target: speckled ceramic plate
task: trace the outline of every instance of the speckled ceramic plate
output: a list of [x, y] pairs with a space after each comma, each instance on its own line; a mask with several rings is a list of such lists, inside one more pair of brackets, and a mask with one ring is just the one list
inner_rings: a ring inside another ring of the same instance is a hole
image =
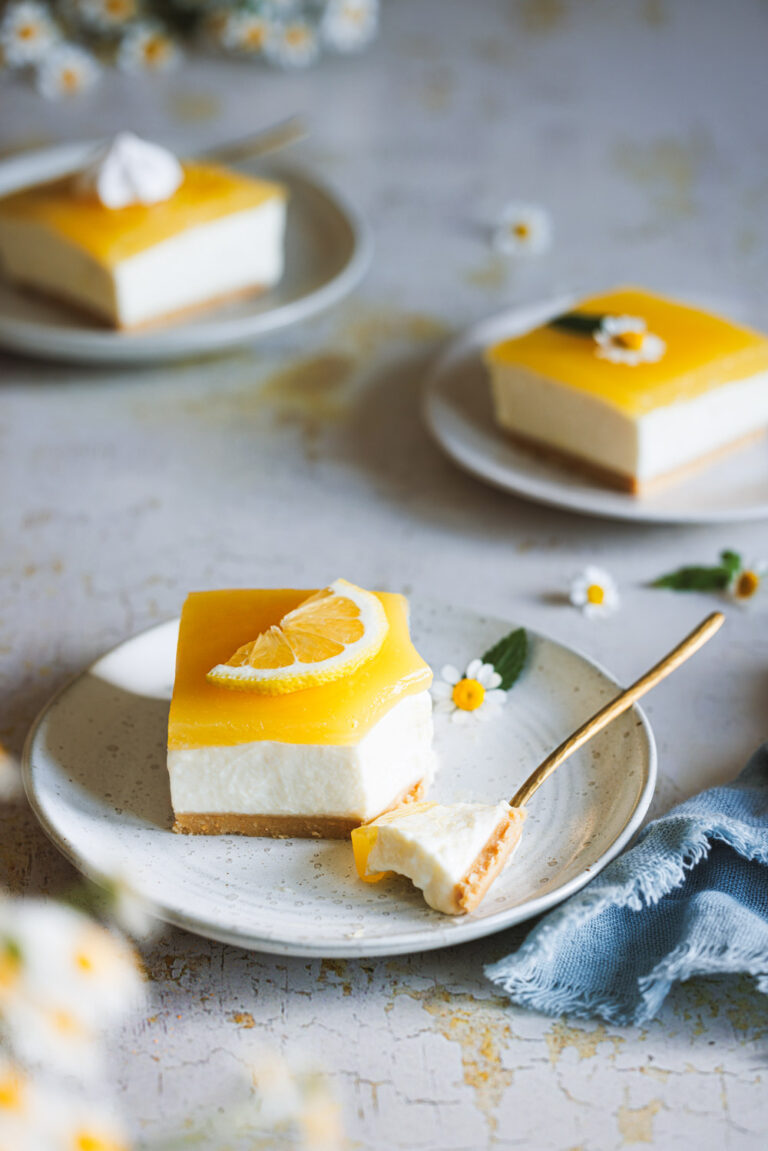
[[[574, 298], [563, 297], [537, 305], [513, 309], [474, 325], [450, 343], [432, 369], [425, 383], [423, 417], [438, 443], [458, 465], [495, 486], [540, 503], [597, 516], [644, 522], [693, 523], [739, 522], [768, 517], [768, 445], [764, 439], [724, 457], [711, 466], [642, 499], [603, 487], [580, 473], [516, 445], [495, 423], [482, 349], [502, 339], [525, 332], [573, 305]], [[695, 301], [701, 305], [730, 315], [734, 308], [711, 301]], [[748, 323], [749, 317], [733, 316]]]
[[[257, 172], [281, 180], [289, 189], [285, 273], [279, 284], [266, 293], [195, 315], [187, 320], [132, 333], [113, 332], [75, 310], [15, 288], [0, 275], [0, 347], [19, 353], [61, 361], [126, 363], [167, 361], [211, 353], [256, 340], [278, 329], [307, 319], [342, 299], [357, 285], [370, 264], [372, 245], [370, 230], [359, 212], [338, 193], [296, 168], [263, 162]], [[95, 145], [91, 142], [44, 149], [0, 161], [0, 195], [76, 170]]]
[[[173, 678], [178, 621], [159, 626], [117, 647], [66, 688], [49, 704], [30, 733], [23, 762], [29, 800], [50, 837], [81, 871], [95, 879], [114, 871], [126, 874], [164, 920], [229, 943], [279, 954], [344, 957], [405, 953], [450, 945], [495, 932], [539, 913], [581, 887], [623, 847], [643, 820], [655, 786], [656, 756], [651, 730], [639, 708], [626, 713], [565, 764], [531, 800], [523, 841], [510, 868], [499, 878], [476, 915], [450, 918], [429, 909], [418, 892], [402, 877], [370, 887], [357, 880], [349, 842], [174, 836], [165, 761], [167, 713]], [[441, 800], [493, 800], [510, 796], [540, 760], [618, 690], [615, 681], [587, 658], [544, 637], [532, 635], [528, 663], [498, 720], [461, 728], [442, 715], [436, 716], [436, 746], [442, 764], [432, 796]], [[415, 603], [412, 620], [415, 643], [436, 669], [449, 661], [461, 665], [485, 650], [514, 625], [434, 603]]]

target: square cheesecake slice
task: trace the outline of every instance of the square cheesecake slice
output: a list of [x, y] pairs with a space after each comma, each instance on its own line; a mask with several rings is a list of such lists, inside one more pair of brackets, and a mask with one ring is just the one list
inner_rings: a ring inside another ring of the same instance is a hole
[[768, 429], [768, 338], [706, 311], [635, 288], [623, 288], [584, 300], [571, 311], [519, 337], [508, 339], [487, 349], [486, 354], [497, 423], [518, 440], [580, 466], [605, 483], [636, 494], [663, 480], [673, 479]]
[[170, 197], [157, 203], [133, 203], [117, 208], [108, 207], [95, 196], [80, 193], [76, 175], [27, 188], [0, 199], [0, 261], [9, 280], [78, 307], [117, 329], [130, 329], [165, 320], [244, 294], [266, 289], [276, 283], [282, 275], [287, 193], [280, 185], [209, 164], [189, 163], [182, 166], [183, 180]]
[[267, 836], [346, 837], [354, 827], [409, 799], [419, 798], [433, 775], [431, 671], [410, 642], [407, 601], [401, 595], [377, 593], [389, 626], [378, 654], [347, 675], [330, 682], [281, 694], [265, 695], [223, 687], [207, 678], [210, 669], [228, 659], [231, 653], [275, 625], [313, 593], [307, 591], [266, 589], [195, 592], [186, 599], [181, 619], [175, 681], [168, 728], [168, 768], [176, 831], [207, 834], [236, 833]]

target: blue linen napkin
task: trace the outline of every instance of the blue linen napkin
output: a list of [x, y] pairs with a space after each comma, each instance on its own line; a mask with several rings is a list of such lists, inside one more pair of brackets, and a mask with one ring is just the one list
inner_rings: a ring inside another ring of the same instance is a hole
[[519, 1004], [554, 1015], [599, 1016], [615, 1024], [643, 1023], [657, 1014], [673, 983], [693, 976], [745, 972], [755, 975], [758, 989], [768, 994], [768, 741], [757, 750], [735, 781], [696, 795], [646, 827], [634, 847], [616, 859], [584, 889], [548, 915], [532, 931], [517, 952], [486, 968], [486, 975]]

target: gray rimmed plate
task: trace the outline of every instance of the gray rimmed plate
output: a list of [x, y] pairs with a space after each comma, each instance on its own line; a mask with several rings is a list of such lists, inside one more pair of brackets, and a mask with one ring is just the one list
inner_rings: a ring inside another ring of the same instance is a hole
[[[115, 872], [126, 876], [162, 919], [202, 935], [247, 948], [287, 955], [354, 957], [407, 953], [455, 944], [496, 932], [544, 911], [587, 883], [626, 844], [641, 823], [653, 795], [657, 753], [650, 727], [640, 708], [629, 710], [560, 768], [530, 802], [523, 840], [510, 868], [500, 877], [475, 915], [452, 918], [431, 910], [408, 881], [399, 878], [368, 886], [357, 879], [349, 842], [177, 836], [170, 831], [171, 811], [165, 760], [167, 713], [173, 678], [178, 621], [170, 621], [118, 646], [63, 690], [44, 710], [30, 733], [24, 756], [24, 777], [29, 798], [46, 832], [79, 870], [96, 879]], [[463, 727], [436, 715], [436, 747], [441, 765], [431, 797], [443, 800], [494, 800], [512, 795], [525, 777], [560, 741], [618, 691], [616, 680], [584, 655], [531, 632], [529, 659], [499, 718]], [[415, 602], [412, 620], [415, 643], [436, 670], [448, 661], [463, 666], [513, 627], [512, 623], [435, 603]]]
[[[308, 319], [342, 299], [359, 283], [370, 263], [373, 245], [370, 230], [361, 214], [342, 195], [299, 168], [264, 161], [259, 167], [259, 173], [285, 183], [289, 192], [285, 272], [282, 281], [271, 290], [192, 317], [186, 320], [135, 332], [113, 332], [72, 308], [18, 289], [0, 275], [0, 346], [10, 351], [58, 361], [125, 364], [168, 361], [217, 352], [259, 339], [277, 330]], [[32, 183], [45, 181], [77, 169], [94, 146], [94, 141], [49, 148], [0, 161], [0, 197]]]
[[[483, 349], [505, 338], [521, 334], [573, 306], [575, 297], [561, 297], [541, 303], [513, 308], [475, 324], [452, 340], [439, 356], [425, 380], [423, 399], [424, 420], [438, 444], [459, 466], [492, 485], [532, 501], [583, 514], [639, 522], [666, 523], [703, 523], [738, 522], [768, 518], [768, 444], [765, 437], [716, 461], [711, 465], [642, 498], [611, 489], [547, 456], [535, 453], [511, 440], [495, 422], [487, 376], [482, 357]], [[728, 314], [734, 308], [701, 300], [701, 306]]]

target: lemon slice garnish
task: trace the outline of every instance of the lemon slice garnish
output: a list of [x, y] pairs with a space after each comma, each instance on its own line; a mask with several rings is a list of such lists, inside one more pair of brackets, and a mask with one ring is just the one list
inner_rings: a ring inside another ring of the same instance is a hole
[[222, 686], [265, 694], [282, 694], [326, 684], [350, 674], [378, 653], [385, 639], [389, 626], [385, 611], [377, 596], [340, 578], [326, 588], [313, 594], [266, 631], [237, 650], [227, 662], [216, 665], [207, 675], [207, 680]]

